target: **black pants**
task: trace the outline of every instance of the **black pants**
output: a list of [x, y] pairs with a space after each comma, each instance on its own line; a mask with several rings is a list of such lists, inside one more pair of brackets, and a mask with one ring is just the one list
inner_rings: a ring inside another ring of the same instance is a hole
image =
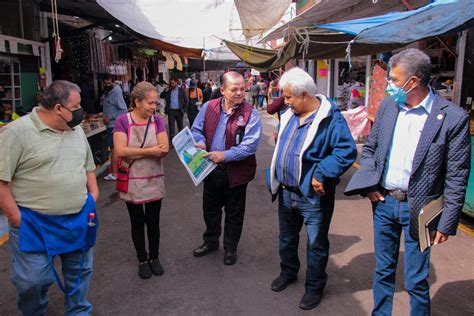
[[[138, 204], [126, 203], [131, 221], [131, 231], [133, 243], [137, 253], [137, 257], [140, 262], [157, 259], [159, 255], [160, 227], [159, 228], [160, 212], [162, 200], [148, 202], [150, 203]], [[147, 229], [149, 252], [149, 258], [146, 250], [145, 241], [145, 224]]]
[[168, 117], [169, 135], [170, 141], [175, 135], [175, 121], [176, 123], [178, 128], [178, 132], [182, 130], [183, 128], [183, 112], [184, 111], [180, 110], [169, 109], [168, 112]]
[[222, 209], [224, 206], [225, 214], [224, 237], [224, 249], [230, 251], [236, 251], [242, 230], [245, 210], [247, 184], [231, 188], [229, 186], [227, 171], [223, 170], [218, 167], [204, 180], [203, 207], [204, 218], [206, 226], [206, 230], [203, 236], [204, 241], [212, 246], [218, 246], [221, 233]]
[[189, 127], [191, 130], [194, 121], [197, 116], [199, 112], [198, 108], [197, 110], [196, 101], [197, 103], [198, 99], [190, 99], [189, 102], [187, 114], [189, 121]]
[[254, 106], [256, 108], [258, 108], [258, 95], [253, 95], [251, 96], [252, 106]]

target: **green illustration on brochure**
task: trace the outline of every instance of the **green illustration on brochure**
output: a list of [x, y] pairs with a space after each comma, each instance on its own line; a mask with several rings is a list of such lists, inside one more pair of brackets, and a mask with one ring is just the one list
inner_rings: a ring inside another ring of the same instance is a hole
[[209, 160], [203, 156], [207, 153], [206, 151], [198, 149], [193, 147], [189, 147], [182, 152], [183, 159], [195, 177], [197, 177], [203, 172], [205, 168], [208, 164], [206, 160]]

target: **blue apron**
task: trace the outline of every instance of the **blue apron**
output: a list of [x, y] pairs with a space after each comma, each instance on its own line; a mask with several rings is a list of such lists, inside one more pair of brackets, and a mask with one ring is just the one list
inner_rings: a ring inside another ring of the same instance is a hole
[[[88, 194], [84, 205], [81, 211], [75, 214], [65, 215], [49, 215], [40, 213], [25, 207], [19, 207], [21, 212], [21, 222], [19, 230], [19, 250], [24, 252], [35, 253], [46, 253], [57, 283], [60, 288], [66, 295], [71, 296], [78, 290], [80, 283], [80, 277], [84, 264], [84, 253], [95, 245], [98, 226], [98, 220], [94, 201], [92, 196]], [[79, 274], [74, 288], [68, 294], [66, 291], [55, 268], [53, 259], [57, 255], [73, 252], [82, 250], [82, 256]], [[89, 220], [90, 212], [95, 215], [93, 220]]]

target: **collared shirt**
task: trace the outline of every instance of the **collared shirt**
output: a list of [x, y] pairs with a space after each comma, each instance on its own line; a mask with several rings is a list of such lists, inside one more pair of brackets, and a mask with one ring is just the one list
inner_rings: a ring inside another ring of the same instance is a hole
[[392, 190], [400, 189], [404, 191], [408, 191], [409, 181], [411, 175], [413, 162], [414, 157], [419, 140], [426, 121], [431, 111], [435, 94], [431, 90], [428, 94], [418, 106], [409, 109], [403, 104], [398, 104], [400, 109], [398, 115], [397, 120], [393, 134], [390, 148], [386, 160], [382, 185], [385, 189]]
[[180, 109], [179, 98], [179, 89], [180, 88], [176, 87], [172, 90], [171, 89], [170, 102], [170, 109], [174, 109], [176, 110]]
[[[221, 104], [222, 111], [213, 138], [210, 148], [211, 151], [219, 151], [224, 152], [225, 158], [225, 162], [229, 162], [241, 160], [255, 154], [259, 143], [262, 127], [257, 110], [253, 109], [247, 125], [245, 129], [244, 136], [241, 142], [238, 146], [233, 146], [229, 149], [225, 151], [226, 128], [227, 122], [234, 110], [233, 108], [230, 114], [224, 111], [223, 104]], [[205, 103], [199, 112], [192, 126], [192, 133], [195, 140], [198, 143], [206, 144], [206, 141], [204, 131], [204, 123], [205, 115], [208, 103]]]
[[313, 113], [300, 125], [300, 115], [293, 115], [283, 131], [280, 138], [280, 144], [278, 150], [278, 154], [276, 162], [276, 177], [279, 182], [287, 186], [297, 188], [299, 187], [298, 178], [299, 166], [300, 162], [299, 158], [302, 146], [305, 140], [309, 128], [317, 113]]
[[87, 196], [87, 179], [86, 172], [95, 170], [96, 166], [86, 137], [80, 125], [71, 130], [63, 132], [47, 127], [37, 114], [39, 109], [35, 108], [30, 115], [21, 118], [0, 130], [0, 150], [3, 154], [0, 160], [0, 180], [10, 183], [13, 195], [18, 205], [46, 214], [58, 215], [73, 214], [81, 210]]

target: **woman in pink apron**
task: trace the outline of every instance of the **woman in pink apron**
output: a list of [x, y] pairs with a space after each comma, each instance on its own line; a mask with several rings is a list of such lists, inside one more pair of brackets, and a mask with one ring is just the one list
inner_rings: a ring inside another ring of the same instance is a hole
[[[162, 158], [168, 153], [169, 147], [168, 138], [164, 123], [160, 116], [154, 114], [157, 108], [158, 95], [154, 86], [147, 82], [141, 82], [136, 85], [131, 94], [133, 111], [117, 117], [114, 133], [114, 141], [116, 156], [122, 160], [120, 164], [128, 168], [128, 192], [119, 192], [120, 198], [126, 202], [131, 222], [132, 238], [139, 262], [139, 276], [144, 279], [150, 278], [152, 274], [159, 275], [163, 274], [163, 269], [159, 260], [159, 244], [160, 236], [159, 219], [162, 199], [165, 195], [164, 172]], [[145, 225], [147, 230], [148, 242], [148, 253], [145, 244]]]

